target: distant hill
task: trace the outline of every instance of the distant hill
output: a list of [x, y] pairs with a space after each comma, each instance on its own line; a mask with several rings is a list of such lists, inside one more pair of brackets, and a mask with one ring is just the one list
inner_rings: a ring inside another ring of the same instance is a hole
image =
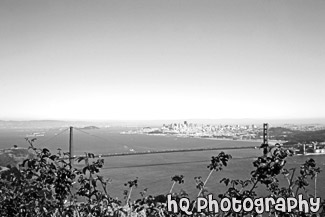
[[0, 120], [0, 129], [38, 129], [57, 128], [70, 126], [70, 123], [65, 121], [47, 120], [41, 120], [21, 121], [6, 121]]
[[297, 131], [282, 127], [273, 127], [275, 128], [270, 128], [269, 130], [269, 134], [276, 135], [287, 135], [297, 132]]
[[[41, 120], [21, 121], [6, 121], [0, 120], [0, 129], [42, 129], [61, 128], [65, 128], [71, 126], [78, 126], [86, 128], [88, 126], [93, 129], [97, 128], [93, 126], [91, 126], [95, 124], [97, 125], [98, 124], [93, 122], [79, 121], [70, 121], [50, 120]], [[106, 123], [100, 123], [103, 127], [107, 125]]]
[[80, 128], [77, 129], [86, 130], [92, 130], [101, 129], [99, 127], [93, 126], [88, 126]]
[[10, 120], [6, 121], [4, 120], [0, 120], [0, 129], [47, 129], [62, 128], [66, 128], [71, 126], [76, 127], [97, 126], [102, 128], [115, 127], [123, 127], [128, 126], [126, 122], [116, 121], [73, 121], [51, 120], [41, 120], [19, 121], [14, 121]]
[[14, 129], [47, 128], [56, 128], [74, 126], [86, 126], [95, 125], [101, 127], [105, 127], [109, 126], [114, 127], [143, 127], [148, 126], [155, 127], [159, 127], [167, 123], [182, 123], [186, 120], [188, 123], [207, 124], [242, 124], [247, 125], [254, 124], [262, 126], [262, 123], [268, 123], [274, 126], [280, 126], [284, 124], [325, 124], [325, 118], [316, 118], [294, 119], [236, 119], [227, 118], [225, 119], [174, 119], [140, 120], [93, 120], [95, 121], [79, 120], [74, 121], [68, 120], [4, 120], [0, 120], [0, 129]]
[[274, 128], [270, 128], [269, 131], [269, 138], [272, 139], [286, 141], [288, 142], [284, 144], [308, 143], [315, 142], [325, 142], [325, 130], [307, 131], [305, 131], [293, 130], [281, 127], [278, 127]]

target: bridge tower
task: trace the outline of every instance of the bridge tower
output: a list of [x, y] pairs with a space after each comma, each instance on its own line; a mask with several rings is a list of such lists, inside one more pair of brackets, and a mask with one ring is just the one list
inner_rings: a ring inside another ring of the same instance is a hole
[[68, 128], [70, 129], [69, 144], [69, 164], [71, 170], [73, 166], [73, 161], [74, 163], [73, 158], [73, 127], [71, 126]]
[[263, 155], [266, 156], [267, 156], [267, 154], [269, 150], [268, 147], [269, 149], [268, 140], [268, 123], [264, 123], [263, 126], [263, 143], [261, 147], [263, 148]]

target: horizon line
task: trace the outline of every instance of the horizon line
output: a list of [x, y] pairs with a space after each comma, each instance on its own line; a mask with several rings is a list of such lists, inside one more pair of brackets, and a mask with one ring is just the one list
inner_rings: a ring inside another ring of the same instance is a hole
[[224, 120], [222, 121], [229, 120], [233, 121], [238, 120], [271, 120], [275, 121], [296, 120], [317, 120], [317, 119], [321, 120], [325, 120], [325, 117], [311, 117], [309, 118], [176, 118], [156, 119], [50, 119], [46, 118], [42, 119], [33, 119], [15, 118], [9, 119], [5, 118], [1, 118], [0, 121], [11, 122], [9, 121], [16, 122], [29, 122], [36, 121], [34, 122], [41, 121], [54, 121], [69, 122], [73, 121], [88, 122], [99, 122], [118, 121], [132, 121], [130, 122], [139, 121], [178, 121], [183, 120], [181, 121], [194, 120], [215, 121], [220, 120]]

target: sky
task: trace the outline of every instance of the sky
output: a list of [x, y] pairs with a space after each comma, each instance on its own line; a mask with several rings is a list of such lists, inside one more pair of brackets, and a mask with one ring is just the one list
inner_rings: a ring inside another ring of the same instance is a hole
[[36, 1], [0, 0], [0, 120], [28, 120], [49, 119], [72, 120], [136, 120], [245, 118], [272, 119], [325, 118], [325, 1], [321, 0], [182, 0], [83, 0], [57, 1], [41, 0]]

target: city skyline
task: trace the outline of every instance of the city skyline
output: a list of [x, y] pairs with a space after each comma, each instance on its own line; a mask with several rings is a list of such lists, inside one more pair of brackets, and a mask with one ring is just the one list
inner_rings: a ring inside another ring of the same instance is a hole
[[43, 119], [74, 120], [157, 120], [168, 119], [294, 119], [325, 118], [325, 93], [324, 89], [325, 73], [325, 27], [325, 2], [318, 0], [313, 1], [293, 0], [283, 1], [231, 0], [227, 1], [193, 0], [159, 1], [146, 0], [138, 1], [43, 1], [37, 0], [26, 1], [6, 0], [0, 2], [0, 26], [2, 30], [0, 34], [0, 93], [1, 105], [0, 120], [39, 120]]

